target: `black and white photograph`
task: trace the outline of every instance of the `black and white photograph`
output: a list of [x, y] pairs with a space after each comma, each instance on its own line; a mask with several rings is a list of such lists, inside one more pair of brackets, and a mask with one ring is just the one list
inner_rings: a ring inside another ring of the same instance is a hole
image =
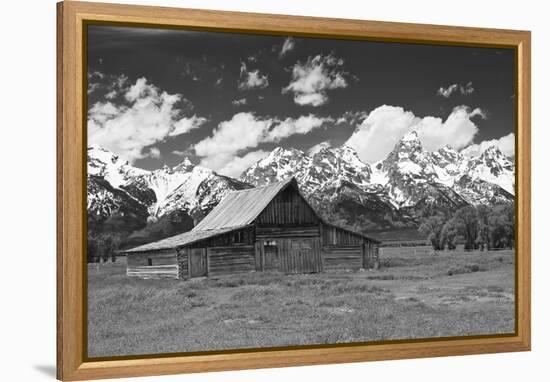
[[93, 358], [362, 343], [441, 338], [512, 335], [516, 328], [515, 200], [516, 188], [516, 58], [514, 49], [450, 45], [236, 33], [95, 23], [86, 26], [87, 247], [86, 269], [87, 357]]

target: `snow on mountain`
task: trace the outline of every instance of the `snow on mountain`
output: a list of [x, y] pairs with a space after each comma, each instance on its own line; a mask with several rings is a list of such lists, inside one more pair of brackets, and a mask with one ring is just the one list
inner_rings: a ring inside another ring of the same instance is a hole
[[88, 161], [88, 175], [93, 175], [100, 176], [109, 182], [112, 186], [117, 188], [125, 184], [134, 177], [146, 174], [148, 171], [134, 167], [127, 161], [122, 159], [117, 155], [108, 150], [98, 146], [92, 146], [87, 149]]
[[333, 148], [323, 148], [314, 154], [309, 161], [302, 166], [297, 166], [298, 171], [295, 175], [306, 193], [312, 194], [319, 190], [327, 189], [331, 188], [336, 189], [344, 183], [350, 183], [362, 189], [369, 187], [371, 171], [370, 165], [363, 163], [359, 158], [355, 150], [347, 146]]
[[480, 179], [492, 184], [496, 184], [511, 194], [514, 194], [515, 179], [514, 172], [515, 174], [514, 163], [502, 153], [497, 146], [490, 146], [478, 157], [474, 157], [470, 159], [465, 167], [468, 175], [474, 179]]
[[[188, 158], [172, 168], [165, 166], [157, 170], [149, 171], [132, 166], [129, 162], [122, 160], [115, 154], [103, 148], [95, 146], [88, 149], [88, 210], [99, 211], [107, 216], [129, 204], [120, 203], [113, 205], [114, 192], [121, 197], [143, 206], [151, 217], [158, 217], [176, 210], [184, 210], [192, 215], [197, 214], [201, 215], [215, 205], [230, 191], [250, 187], [250, 186], [236, 180], [222, 176], [207, 168], [193, 165]], [[101, 178], [104, 182], [96, 182]], [[92, 182], [95, 187], [89, 187]]]
[[384, 179], [384, 188], [388, 194], [392, 203], [396, 208], [411, 207], [418, 203], [429, 195], [434, 203], [439, 203], [438, 198], [442, 198], [454, 204], [461, 204], [461, 198], [451, 192], [443, 192], [444, 188], [438, 185], [449, 186], [449, 177], [445, 170], [442, 166], [446, 166], [443, 160], [439, 166], [430, 153], [424, 150], [416, 132], [412, 131], [405, 135], [395, 146], [385, 159], [377, 164], [375, 169], [378, 174], [375, 179]]
[[304, 195], [321, 212], [339, 219], [358, 221], [364, 226], [383, 228], [393, 226], [408, 227], [422, 217], [443, 209], [454, 210], [468, 204], [475, 205], [483, 204], [492, 205], [513, 200], [514, 186], [514, 163], [493, 146], [476, 157], [467, 158], [448, 145], [432, 153], [424, 150], [416, 132], [412, 131], [402, 137], [385, 159], [373, 164], [363, 163], [353, 148], [347, 146], [335, 147], [321, 147], [308, 154], [296, 149], [279, 147], [243, 172], [239, 180], [222, 176], [211, 170], [194, 164], [187, 158], [172, 168], [167, 166], [151, 171], [137, 168], [106, 149], [96, 146], [88, 148], [88, 212], [107, 216], [118, 211], [156, 218], [175, 211], [183, 211], [194, 217], [203, 217], [230, 191], [269, 184], [295, 176]]
[[257, 162], [249, 168], [241, 175], [240, 179], [244, 182], [252, 184], [256, 186], [261, 186], [273, 183], [294, 176], [299, 173], [303, 172], [305, 168], [309, 166], [311, 158], [301, 151], [296, 149], [286, 149], [277, 147], [267, 156]]
[[108, 217], [115, 213], [120, 212], [124, 214], [133, 216], [144, 221], [146, 220], [148, 215], [147, 210], [141, 201], [137, 199], [124, 190], [113, 187], [107, 180], [100, 176], [94, 175], [89, 175], [87, 183], [87, 208], [88, 214], [94, 218], [101, 217]]
[[228, 177], [222, 176], [209, 169], [195, 165], [192, 169], [182, 175], [172, 169], [173, 176], [168, 183], [172, 186], [176, 184], [178, 186], [171, 188], [160, 201], [151, 209], [151, 214], [155, 216], [161, 216], [172, 211], [181, 209], [189, 211], [194, 215], [211, 209], [226, 195], [231, 191], [238, 190], [251, 187], [243, 183]]
[[461, 200], [440, 186], [446, 186], [469, 204], [480, 204], [501, 203], [508, 200], [512, 200], [514, 179], [514, 164], [495, 147], [490, 147], [478, 157], [468, 159], [448, 145], [434, 152], [427, 152], [423, 148], [417, 134], [413, 131], [404, 136], [396, 145], [388, 157], [374, 166], [374, 174], [373, 179], [379, 182], [386, 188], [392, 201], [396, 207], [411, 207], [427, 194], [436, 190], [441, 191], [445, 190], [445, 197], [460, 205]]
[[299, 150], [291, 149], [276, 148], [266, 157], [259, 161], [244, 172], [241, 176], [240, 180], [257, 186], [261, 186], [282, 180], [292, 176], [296, 177], [301, 187], [307, 192], [312, 193], [321, 188], [335, 186], [347, 181], [360, 186], [370, 186], [371, 166], [362, 162], [355, 151], [351, 147], [343, 146], [335, 148], [322, 147], [310, 156]]
[[296, 178], [301, 189], [310, 202], [323, 208], [329, 205], [334, 209], [340, 209], [346, 206], [348, 214], [361, 210], [369, 206], [371, 214], [392, 215], [392, 222], [399, 213], [405, 219], [417, 219], [440, 209], [454, 210], [468, 204], [476, 205], [501, 203], [513, 200], [514, 164], [495, 148], [489, 148], [477, 158], [467, 158], [448, 145], [432, 153], [424, 150], [416, 132], [412, 130], [399, 141], [385, 159], [370, 165], [361, 161], [353, 149], [346, 146], [333, 148], [322, 147], [307, 155], [300, 150], [278, 148], [245, 171], [240, 180], [258, 186], [272, 183], [292, 176]]

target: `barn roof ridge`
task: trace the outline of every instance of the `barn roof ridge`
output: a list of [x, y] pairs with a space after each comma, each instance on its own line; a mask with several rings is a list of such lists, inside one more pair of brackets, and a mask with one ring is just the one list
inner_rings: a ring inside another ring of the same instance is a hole
[[297, 182], [293, 176], [282, 181], [277, 182], [264, 186], [241, 190], [228, 193], [214, 208], [193, 230], [203, 230], [245, 225], [252, 223], [257, 217], [273, 199], [275, 196], [289, 185]]

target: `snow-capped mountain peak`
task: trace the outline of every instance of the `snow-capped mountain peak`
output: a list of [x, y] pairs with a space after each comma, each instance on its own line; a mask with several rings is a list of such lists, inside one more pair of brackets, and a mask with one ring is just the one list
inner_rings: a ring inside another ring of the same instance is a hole
[[303, 152], [294, 148], [286, 149], [281, 147], [277, 147], [264, 158], [255, 163], [242, 174], [240, 179], [245, 182], [253, 184], [257, 186], [265, 185], [285, 179], [295, 175], [299, 171], [303, 169], [312, 159]]
[[92, 146], [87, 149], [88, 165], [88, 174], [102, 177], [109, 182], [112, 186], [116, 188], [127, 183], [132, 177], [139, 176], [148, 172], [146, 171], [132, 166], [128, 161], [121, 158], [117, 155], [106, 149], [99, 146]]
[[[385, 160], [381, 162], [384, 169], [387, 170], [393, 165], [399, 162], [409, 161], [415, 164], [420, 161], [427, 161], [426, 154], [427, 154], [424, 150], [421, 142], [416, 131], [413, 130], [404, 135], [396, 144]], [[410, 165], [411, 168], [416, 166]]]
[[418, 136], [418, 134], [416, 130], [411, 130], [411, 131], [407, 133], [401, 138], [400, 142], [416, 142], [420, 143]]
[[192, 170], [195, 166], [188, 157], [185, 157], [183, 161], [182, 161], [177, 165], [173, 167], [173, 171], [178, 172], [187, 172]]
[[513, 195], [515, 191], [515, 174], [514, 163], [500, 151], [498, 147], [493, 145], [489, 147], [478, 157], [470, 158], [465, 165], [467, 175], [473, 179], [480, 179], [489, 183], [496, 184], [508, 192]]
[[243, 172], [239, 180], [223, 176], [207, 168], [194, 164], [187, 158], [172, 168], [167, 166], [151, 171], [138, 168], [106, 149], [96, 146], [88, 148], [88, 210], [96, 214], [110, 214], [118, 210], [127, 210], [134, 214], [156, 218], [175, 211], [183, 211], [192, 216], [203, 216], [232, 190], [265, 185], [295, 176], [304, 195], [319, 211], [349, 219], [378, 227], [391, 227], [395, 224], [408, 226], [416, 224], [421, 217], [441, 209], [454, 210], [468, 204], [494, 204], [512, 201], [514, 190], [514, 163], [496, 147], [489, 147], [478, 156], [467, 158], [449, 145], [432, 152], [425, 151], [416, 131], [411, 131], [400, 139], [386, 158], [372, 165], [362, 162], [354, 148], [348, 146], [332, 147], [325, 146], [307, 154], [298, 149], [278, 147]]
[[[172, 168], [166, 165], [158, 169], [150, 171], [135, 167], [107, 149], [92, 145], [88, 150], [88, 170], [89, 184], [93, 184], [93, 189], [89, 189], [89, 209], [109, 214], [118, 209], [124, 209], [124, 199], [130, 200], [135, 211], [135, 203], [141, 204], [145, 214], [155, 218], [175, 210], [182, 210], [192, 214], [196, 212], [203, 213], [217, 204], [229, 191], [251, 187], [236, 180], [222, 176], [207, 168], [193, 165], [189, 158], [185, 158], [182, 162]], [[113, 198], [113, 192], [117, 193], [119, 199], [118, 206], [109, 205], [108, 209], [101, 205], [110, 202], [107, 197]], [[112, 187], [113, 191], [106, 192], [104, 187]], [[103, 183], [97, 179], [102, 179], [108, 183]], [[91, 183], [90, 177], [95, 177]]]
[[468, 204], [484, 204], [499, 203], [511, 200], [512, 196], [510, 191], [513, 187], [513, 164], [497, 150], [492, 148], [477, 158], [468, 159], [451, 146], [447, 145], [433, 152], [429, 152], [424, 149], [416, 131], [411, 131], [404, 135], [396, 144], [386, 158], [372, 165], [362, 162], [353, 148], [347, 146], [333, 147], [321, 147], [307, 156], [299, 150], [278, 148], [244, 172], [240, 179], [257, 186], [268, 184], [292, 176], [296, 177], [300, 187], [306, 196], [321, 208], [343, 202], [347, 196], [354, 199], [353, 203], [368, 204], [373, 208], [385, 211], [384, 216], [391, 215], [390, 211], [400, 211], [408, 216], [417, 217], [435, 208], [444, 208], [455, 209]]

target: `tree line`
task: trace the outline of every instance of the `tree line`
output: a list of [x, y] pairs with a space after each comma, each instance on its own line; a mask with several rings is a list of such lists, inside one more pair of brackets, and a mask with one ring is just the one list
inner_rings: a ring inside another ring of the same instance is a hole
[[88, 259], [88, 263], [115, 261], [118, 251], [141, 245], [151, 241], [156, 241], [177, 234], [188, 231], [193, 228], [193, 219], [186, 213], [182, 211], [175, 211], [156, 219], [151, 219], [147, 222], [143, 222], [135, 216], [118, 212], [106, 218], [99, 218], [89, 215], [88, 220], [87, 253]]
[[515, 211], [513, 203], [509, 203], [490, 207], [484, 205], [463, 207], [453, 213], [437, 213], [424, 219], [419, 227], [419, 231], [429, 240], [434, 250], [454, 250], [459, 242], [464, 242], [464, 250], [487, 250], [503, 248], [513, 248], [515, 232]]

